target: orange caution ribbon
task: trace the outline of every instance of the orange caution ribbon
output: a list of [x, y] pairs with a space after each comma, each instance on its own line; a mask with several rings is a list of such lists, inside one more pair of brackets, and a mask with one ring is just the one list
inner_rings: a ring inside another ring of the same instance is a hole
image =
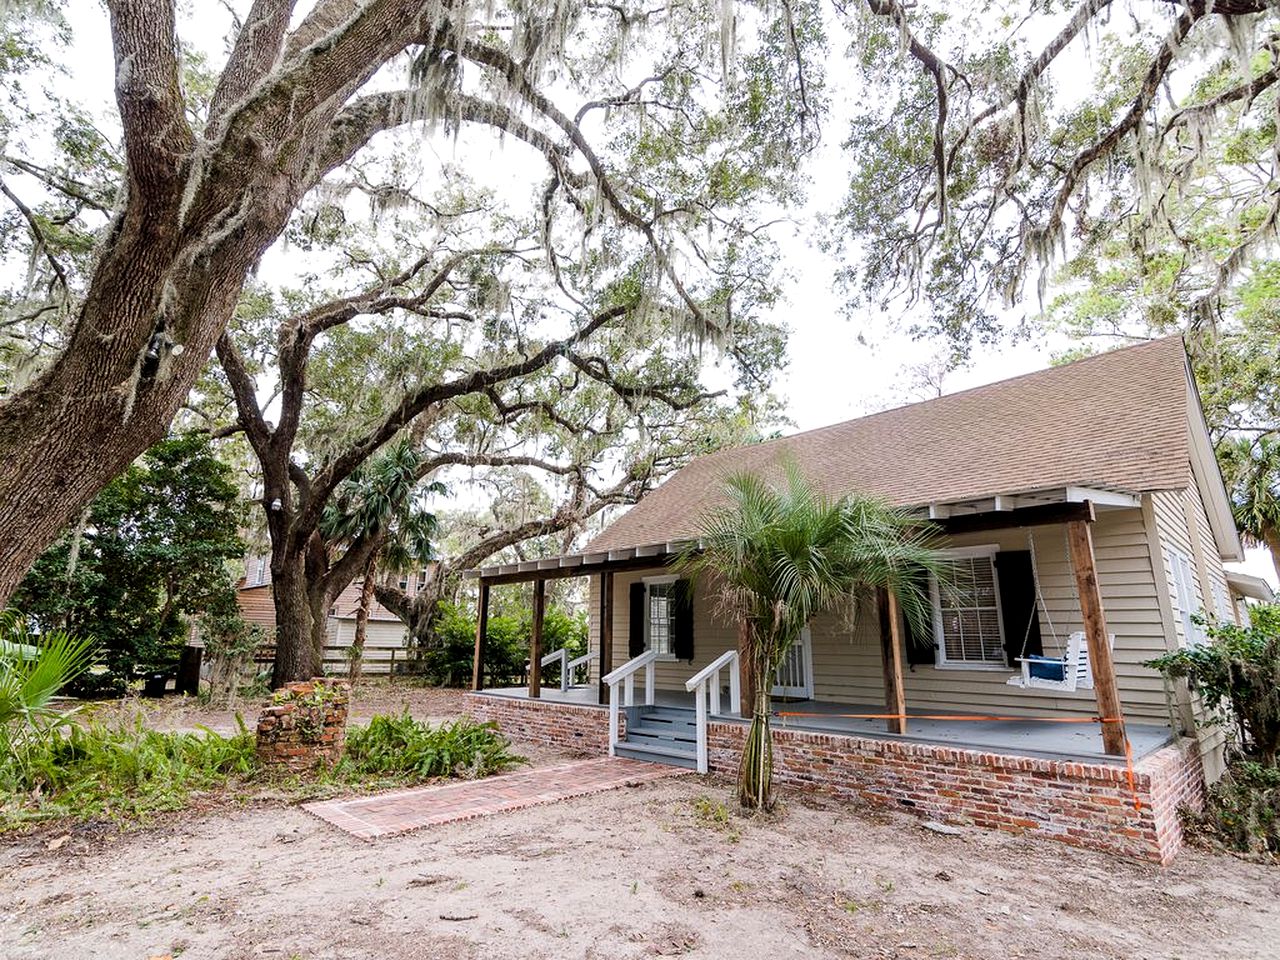
[[[792, 717], [886, 720], [998, 721], [1061, 723], [1122, 723], [1122, 718], [1093, 716], [1085, 717], [1040, 717], [993, 715], [980, 715], [881, 713], [833, 713], [786, 711], [774, 711], [773, 715], [781, 718]], [[1125, 742], [1126, 777], [1136, 811], [1142, 811], [1142, 802], [1137, 788], [1132, 745], [1126, 736]]]

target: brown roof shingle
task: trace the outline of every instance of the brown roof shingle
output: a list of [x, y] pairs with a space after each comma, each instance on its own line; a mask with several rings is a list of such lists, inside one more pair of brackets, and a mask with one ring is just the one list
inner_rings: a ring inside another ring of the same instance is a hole
[[804, 473], [829, 494], [856, 493], [879, 496], [899, 505], [916, 506], [1066, 486], [1088, 486], [1136, 493], [1185, 487], [1189, 482], [1188, 401], [1184, 345], [1176, 335], [938, 398], [759, 444], [720, 451], [692, 461], [591, 541], [585, 552], [597, 552], [658, 543], [695, 534], [698, 516], [716, 500], [724, 476], [747, 469], [777, 475], [783, 458], [794, 458]]

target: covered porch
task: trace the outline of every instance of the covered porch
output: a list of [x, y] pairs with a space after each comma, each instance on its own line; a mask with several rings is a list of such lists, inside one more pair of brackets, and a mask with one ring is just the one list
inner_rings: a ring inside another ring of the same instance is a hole
[[[903, 624], [893, 596], [880, 594], [878, 629], [870, 622], [872, 659], [860, 660], [859, 687], [839, 690], [836, 697], [810, 686], [797, 702], [777, 704], [779, 727], [870, 738], [935, 744], [1025, 756], [1119, 761], [1154, 750], [1171, 738], [1171, 726], [1157, 723], [1126, 724], [1112, 656], [1112, 644], [1102, 603], [1092, 531], [1100, 511], [1133, 511], [1140, 500], [1127, 494], [1068, 487], [972, 502], [933, 504], [922, 513], [952, 537], [1054, 527], [1061, 537], [1060, 581], [1070, 581], [1078, 632], [1075, 657], [1088, 664], [1088, 682], [1064, 697], [1054, 692], [1035, 697], [1016, 695], [998, 702], [967, 699], [977, 677], [989, 692], [993, 681], [1005, 689], [990, 667], [959, 684], [960, 673], [938, 670], [931, 680], [933, 699], [922, 701], [906, 695]], [[505, 565], [470, 572], [479, 582], [479, 608], [472, 687], [479, 692], [484, 686], [485, 644], [490, 588], [506, 583], [532, 586], [531, 665], [561, 658], [559, 677], [571, 677], [567, 689], [547, 683], [532, 669], [527, 687], [490, 691], [497, 696], [610, 707], [612, 732], [623, 729], [617, 714], [640, 703], [696, 713], [692, 726], [698, 736], [698, 770], [708, 769], [706, 723], [749, 711], [745, 696], [753, 687], [731, 633], [711, 623], [718, 660], [694, 674], [710, 655], [703, 639], [698, 665], [638, 652], [632, 636], [630, 659], [614, 667], [628, 652], [627, 636], [615, 643], [614, 616], [628, 617], [627, 583], [664, 572], [688, 543], [678, 542]], [[547, 580], [589, 575], [593, 582], [591, 651], [577, 662], [588, 666], [590, 683], [576, 686], [564, 654], [544, 652], [542, 630]], [[1074, 671], [1076, 661], [1065, 657], [1058, 676]], [[610, 753], [626, 734], [610, 734]], [[643, 683], [647, 689], [641, 701], [634, 687]], [[883, 701], [874, 703], [875, 687], [883, 689]], [[939, 701], [938, 689], [955, 692]]]
[[[843, 703], [819, 700], [774, 702], [774, 729], [826, 733], [863, 739], [928, 744], [1012, 756], [1109, 763], [1124, 766], [1127, 758], [1107, 754], [1098, 722], [1063, 723], [1046, 721], [1032, 717], [991, 719], [979, 714], [957, 710], [941, 720], [931, 713], [917, 719], [909, 712], [900, 732], [889, 729], [883, 705]], [[1135, 762], [1169, 744], [1175, 738], [1169, 725], [1130, 723], [1125, 727]], [[596, 687], [579, 685], [563, 691], [557, 687], [543, 687], [538, 699], [549, 704], [569, 704], [606, 710], [607, 706], [599, 705]], [[654, 706], [696, 714], [695, 693], [658, 688], [654, 693]], [[529, 687], [509, 687], [485, 690], [485, 696], [529, 702]], [[742, 722], [734, 715], [714, 715], [708, 719], [718, 722]]]

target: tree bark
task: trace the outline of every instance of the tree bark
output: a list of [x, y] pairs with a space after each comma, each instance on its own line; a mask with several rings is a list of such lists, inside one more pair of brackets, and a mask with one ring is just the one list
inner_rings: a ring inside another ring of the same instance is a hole
[[303, 558], [299, 556], [272, 556], [272, 582], [276, 624], [276, 656], [273, 668], [272, 687], [276, 689], [291, 681], [309, 678], [318, 675], [321, 662], [315, 659], [312, 641], [312, 609], [308, 592]]
[[365, 566], [359, 604], [357, 611], [355, 629], [350, 660], [349, 678], [354, 682], [360, 680], [370, 610], [374, 600], [375, 588], [374, 578], [375, 574], [375, 553], [371, 555]]
[[1270, 553], [1277, 579], [1277, 583], [1280, 583], [1280, 529], [1271, 529], [1264, 532], [1263, 541]]

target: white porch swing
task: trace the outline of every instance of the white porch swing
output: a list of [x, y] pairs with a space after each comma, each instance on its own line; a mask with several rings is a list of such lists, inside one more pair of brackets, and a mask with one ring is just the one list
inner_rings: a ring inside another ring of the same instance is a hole
[[[1036, 549], [1032, 532], [1028, 530], [1028, 548], [1030, 556], [1034, 589], [1034, 600], [1019, 656], [1015, 658], [1021, 669], [1019, 673], [1009, 678], [1006, 684], [1024, 689], [1040, 689], [1069, 692], [1095, 687], [1087, 643], [1083, 630], [1069, 634], [1064, 649], [1043, 598], [1036, 562]], [[1055, 648], [1061, 652], [1060, 656], [1028, 655], [1027, 650], [1031, 629], [1037, 615], [1037, 607], [1042, 610]], [[1071, 576], [1072, 595], [1079, 607], [1079, 595], [1075, 577]], [[1115, 636], [1108, 635], [1108, 644], [1114, 648]]]

